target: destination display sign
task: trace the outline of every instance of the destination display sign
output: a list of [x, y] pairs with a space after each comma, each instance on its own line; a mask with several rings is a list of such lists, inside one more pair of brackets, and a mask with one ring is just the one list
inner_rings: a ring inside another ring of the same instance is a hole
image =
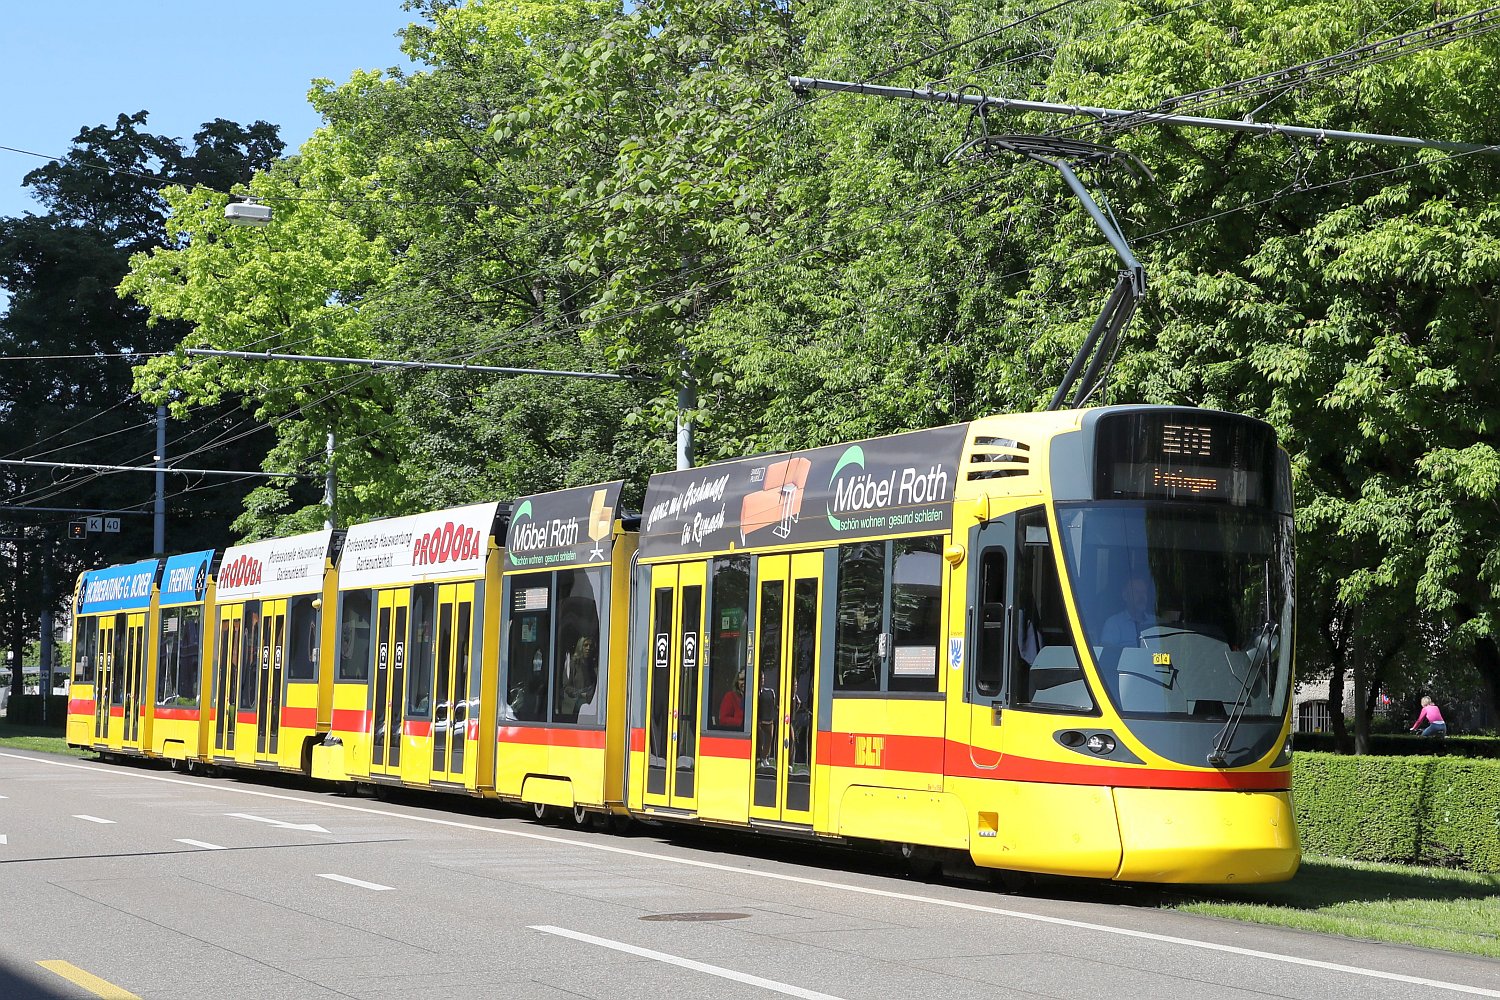
[[968, 425], [962, 424], [841, 445], [754, 458], [652, 476], [648, 484], [642, 526], [640, 550], [642, 558], [827, 541], [845, 538], [946, 530], [952, 525], [952, 503]]
[[159, 605], [164, 607], [203, 602], [205, 597], [215, 550], [211, 550], [182, 554], [169, 557], [163, 570], [159, 601]]
[[500, 503], [487, 502], [444, 510], [366, 522], [349, 528], [340, 559], [340, 590], [374, 588], [434, 580], [482, 577]]
[[129, 564], [110, 567], [84, 573], [78, 610], [79, 614], [92, 614], [118, 611], [143, 610], [149, 607], [152, 589], [156, 583], [160, 562], [157, 558]]
[[216, 582], [216, 600], [235, 601], [253, 598], [311, 593], [320, 591], [333, 534], [331, 528], [286, 538], [272, 539], [230, 547], [225, 552]]
[[517, 505], [512, 515], [506, 544], [505, 565], [507, 569], [550, 569], [578, 565], [608, 563], [612, 549], [614, 522], [619, 512], [619, 501], [623, 480], [574, 488], [525, 497]]

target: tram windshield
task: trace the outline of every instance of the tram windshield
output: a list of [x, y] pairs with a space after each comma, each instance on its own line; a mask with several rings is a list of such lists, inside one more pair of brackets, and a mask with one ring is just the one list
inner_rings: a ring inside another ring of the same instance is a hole
[[1293, 552], [1291, 519], [1265, 510], [1166, 503], [1110, 503], [1089, 505], [1058, 505], [1059, 529], [1084, 633], [1110, 697], [1122, 714], [1225, 718], [1239, 710], [1244, 717], [1275, 717], [1284, 710], [1290, 682], [1293, 614]]

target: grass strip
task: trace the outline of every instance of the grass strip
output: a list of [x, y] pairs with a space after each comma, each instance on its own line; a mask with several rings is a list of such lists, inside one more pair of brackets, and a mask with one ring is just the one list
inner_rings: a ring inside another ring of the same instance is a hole
[[1500, 875], [1363, 862], [1307, 856], [1297, 876], [1287, 883], [1219, 890], [1169, 904], [1171, 908], [1201, 914], [1282, 927], [1496, 958], [1500, 958]]
[[0, 724], [0, 748], [4, 748], [37, 751], [82, 758], [91, 758], [95, 755], [90, 751], [75, 749], [67, 746], [65, 737], [54, 727], [46, 727]]

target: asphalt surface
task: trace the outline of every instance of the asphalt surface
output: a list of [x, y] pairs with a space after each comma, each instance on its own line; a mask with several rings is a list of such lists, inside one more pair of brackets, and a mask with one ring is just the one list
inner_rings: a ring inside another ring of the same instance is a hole
[[1416, 998], [1500, 996], [1500, 962], [1241, 924], [1154, 909], [1150, 891], [1046, 882], [1034, 893], [1008, 896], [984, 885], [911, 879], [892, 862], [850, 852], [708, 832], [637, 826], [632, 836], [540, 824], [491, 804], [417, 795], [386, 803], [272, 779], [188, 777], [160, 770], [0, 750], [0, 1000], [114, 997], [171, 1000], [195, 998], [449, 997], [740, 998], [1081, 998]]

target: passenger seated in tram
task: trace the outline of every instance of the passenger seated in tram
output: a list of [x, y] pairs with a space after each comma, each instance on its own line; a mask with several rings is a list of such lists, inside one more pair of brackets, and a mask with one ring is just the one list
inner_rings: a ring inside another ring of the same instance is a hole
[[581, 707], [592, 702], [597, 686], [597, 662], [594, 639], [586, 635], [578, 638], [573, 650], [564, 657], [558, 697], [558, 722], [577, 722]]

